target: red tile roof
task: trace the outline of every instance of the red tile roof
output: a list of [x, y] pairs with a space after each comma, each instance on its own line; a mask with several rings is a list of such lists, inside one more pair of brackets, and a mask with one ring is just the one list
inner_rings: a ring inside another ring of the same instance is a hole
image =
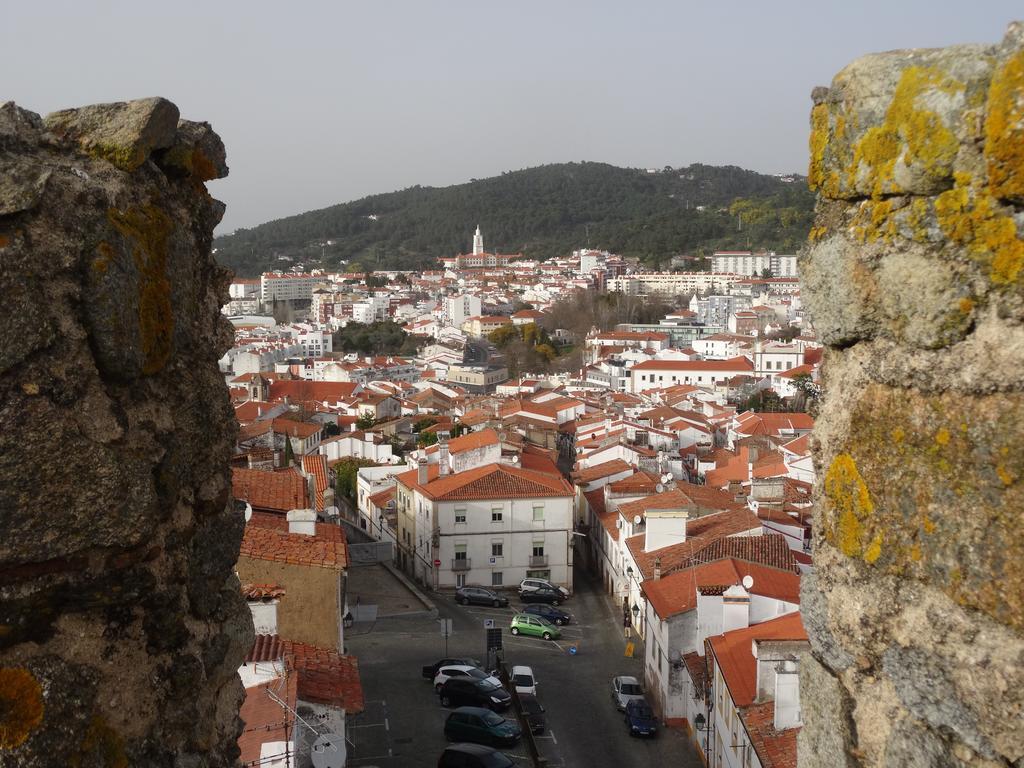
[[629, 370], [634, 371], [658, 370], [679, 371], [753, 371], [753, 365], [749, 359], [743, 356], [724, 360], [700, 360], [696, 361], [678, 360], [649, 360], [635, 365]]
[[309, 454], [302, 457], [302, 462], [303, 470], [312, 475], [314, 481], [315, 493], [315, 504], [314, 509], [318, 512], [323, 512], [324, 508], [324, 493], [329, 486], [327, 471], [327, 461], [326, 456]]
[[417, 469], [398, 476], [398, 480], [408, 487], [416, 487], [427, 497], [437, 501], [448, 501], [486, 499], [565, 497], [573, 495], [572, 487], [561, 477], [496, 463], [437, 478], [423, 486], [416, 484]]
[[573, 474], [573, 479], [577, 482], [584, 483], [588, 483], [595, 480], [607, 477], [623, 472], [632, 471], [632, 467], [625, 461], [618, 458], [579, 470]]
[[338, 402], [352, 397], [359, 384], [348, 382], [316, 382], [305, 380], [280, 380], [271, 383], [269, 397], [271, 401], [280, 400], [287, 396], [291, 400], [329, 402]]
[[278, 434], [286, 435], [292, 437], [305, 439], [314, 435], [323, 429], [323, 425], [318, 422], [310, 422], [298, 421], [291, 419], [278, 417], [272, 420], [273, 431]]
[[272, 584], [246, 584], [241, 586], [241, 591], [244, 598], [250, 601], [258, 601], [278, 599], [282, 597], [286, 594], [285, 590], [280, 586]]
[[[644, 516], [648, 510], [658, 510], [688, 508], [711, 510], [731, 510], [746, 507], [741, 503], [735, 501], [733, 495], [718, 489], [678, 481], [674, 489], [649, 495], [637, 500], [620, 505], [619, 512], [627, 519], [637, 515]], [[696, 518], [688, 521], [688, 526], [692, 526]]]
[[760, 762], [761, 768], [797, 768], [797, 738], [801, 727], [796, 727], [778, 731], [774, 728], [774, 701], [769, 701], [739, 709], [739, 713]]
[[261, 757], [261, 748], [264, 743], [271, 742], [288, 741], [293, 735], [294, 717], [289, 710], [281, 706], [268, 694], [268, 690], [273, 692], [294, 711], [297, 703], [297, 680], [295, 675], [290, 675], [283, 678], [279, 678], [262, 685], [246, 688], [239, 715], [245, 726], [238, 740], [238, 745], [241, 751], [240, 758], [242, 765], [259, 765]]
[[287, 520], [282, 516], [255, 512], [245, 527], [239, 555], [261, 560], [266, 560], [315, 567], [321, 567], [342, 570], [348, 566], [347, 544], [340, 526], [316, 522], [316, 534], [312, 536], [289, 533]]
[[282, 644], [286, 659], [290, 659], [298, 676], [298, 698], [315, 703], [344, 708], [347, 715], [363, 712], [364, 707], [364, 697], [359, 674], [357, 658], [350, 655], [341, 655], [337, 651], [283, 639]]
[[753, 412], [747, 412], [737, 416], [736, 432], [745, 435], [779, 435], [782, 431], [799, 430], [811, 430], [814, 425], [814, 420], [810, 415], [803, 413]]
[[807, 641], [808, 637], [803, 625], [801, 614], [797, 612], [742, 629], [711, 637], [708, 641], [714, 653], [715, 661], [722, 673], [734, 704], [738, 707], [750, 706], [756, 695], [756, 662], [752, 653], [752, 642], [759, 640], [782, 640]]
[[234, 497], [249, 502], [254, 510], [266, 510], [282, 512], [309, 507], [306, 479], [292, 469], [277, 471], [271, 471], [234, 468], [232, 472], [232, 486]]

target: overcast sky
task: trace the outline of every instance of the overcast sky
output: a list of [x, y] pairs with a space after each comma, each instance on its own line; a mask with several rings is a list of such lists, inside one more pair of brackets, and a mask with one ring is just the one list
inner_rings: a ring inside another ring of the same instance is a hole
[[213, 0], [172, 2], [3, 2], [4, 41], [0, 48], [0, 96], [39, 113], [90, 103], [160, 95], [176, 102], [185, 118], [210, 121], [227, 145], [230, 177], [213, 183], [211, 192], [229, 205], [220, 232], [415, 184], [441, 186], [545, 163], [590, 160], [635, 167], [677, 166], [697, 162], [737, 165], [764, 172], [805, 171], [809, 92], [863, 52], [1000, 40], [1010, 19], [1024, 16], [1020, 0], [974, 2], [876, 0], [747, 2], [519, 0], [512, 2], [425, 0], [302, 3]]

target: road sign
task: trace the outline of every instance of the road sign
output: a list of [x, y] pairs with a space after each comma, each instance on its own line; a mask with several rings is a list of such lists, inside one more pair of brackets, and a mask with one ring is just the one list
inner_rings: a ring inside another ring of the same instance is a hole
[[487, 642], [487, 650], [502, 648], [502, 642], [501, 629], [497, 628], [491, 628], [486, 630]]
[[485, 629], [495, 629], [495, 619], [485, 619], [483, 623]]
[[432, 562], [435, 568], [439, 568], [441, 565], [441, 561], [440, 559], [436, 559]]
[[452, 633], [452, 619], [442, 618], [440, 620], [441, 630], [441, 634], [446, 637]]

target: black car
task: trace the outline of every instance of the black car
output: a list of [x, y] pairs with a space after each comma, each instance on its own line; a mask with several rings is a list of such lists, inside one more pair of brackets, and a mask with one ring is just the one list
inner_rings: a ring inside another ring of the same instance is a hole
[[629, 700], [625, 710], [625, 721], [630, 730], [631, 736], [656, 736], [657, 730], [657, 720], [651, 708], [645, 700]]
[[544, 603], [557, 606], [564, 600], [564, 596], [560, 591], [544, 587], [528, 591], [524, 591], [520, 593], [520, 599], [525, 603]]
[[444, 666], [463, 665], [475, 667], [480, 667], [480, 662], [474, 659], [468, 658], [446, 658], [440, 660], [433, 664], [422, 666], [422, 676], [432, 681], [436, 676], [439, 669]]
[[470, 743], [462, 743], [448, 746], [441, 755], [438, 761], [438, 768], [513, 768], [514, 764], [510, 758], [495, 749], [482, 745]]
[[509, 601], [507, 597], [498, 594], [491, 590], [480, 587], [462, 587], [456, 590], [455, 597], [456, 602], [462, 605], [472, 604], [479, 605], [489, 605], [495, 607], [505, 607], [509, 605]]
[[439, 698], [442, 706], [449, 707], [469, 706], [484, 707], [497, 711], [506, 710], [511, 703], [511, 695], [503, 688], [485, 680], [467, 677], [448, 678], [439, 691]]
[[546, 728], [545, 710], [535, 695], [526, 693], [517, 693], [521, 705], [531, 730], [535, 734], [539, 734], [544, 732]]
[[562, 626], [571, 623], [573, 617], [569, 613], [563, 610], [544, 603], [528, 605], [523, 611], [524, 613], [541, 617], [558, 626]]

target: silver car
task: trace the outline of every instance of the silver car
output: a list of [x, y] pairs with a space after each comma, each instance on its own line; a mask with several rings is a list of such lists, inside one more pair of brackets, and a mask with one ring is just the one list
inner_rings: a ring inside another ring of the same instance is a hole
[[632, 676], [616, 676], [612, 682], [612, 700], [616, 707], [620, 711], [625, 711], [627, 704], [632, 700], [644, 700], [644, 691], [642, 686], [636, 678]]

